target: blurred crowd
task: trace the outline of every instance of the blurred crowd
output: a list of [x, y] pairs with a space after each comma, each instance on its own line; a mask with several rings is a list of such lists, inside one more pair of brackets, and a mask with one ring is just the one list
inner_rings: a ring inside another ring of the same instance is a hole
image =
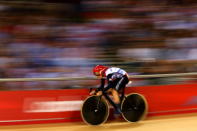
[[[8, 1], [0, 1], [0, 74], [1, 78], [19, 78], [56, 77], [79, 77], [92, 76], [92, 68], [94, 65], [101, 64], [121, 67], [131, 74], [155, 74], [178, 73], [197, 72], [197, 2], [193, 0], [122, 0], [59, 0], [55, 1], [51, 0], [39, 0], [29, 1], [12, 0]], [[1, 90], [23, 90], [48, 89], [81, 88], [95, 86], [95, 81], [44, 81], [40, 82], [1, 82]], [[158, 78], [142, 80], [134, 82], [134, 85], [166, 84], [171, 83], [182, 83], [189, 80], [195, 80], [196, 76], [192, 76], [185, 78]]]

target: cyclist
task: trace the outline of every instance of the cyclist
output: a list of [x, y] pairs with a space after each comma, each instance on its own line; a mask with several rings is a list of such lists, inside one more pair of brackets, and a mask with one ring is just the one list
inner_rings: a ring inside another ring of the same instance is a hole
[[[125, 88], [125, 87], [129, 82], [129, 80], [128, 75], [126, 71], [120, 68], [114, 67], [110, 67], [102, 65], [98, 65], [93, 68], [93, 74], [99, 78], [101, 79], [101, 84], [99, 88], [95, 91], [97, 92], [96, 95], [102, 95], [102, 91], [109, 93], [111, 93], [113, 97], [115, 105], [116, 103], [119, 108], [120, 106], [120, 101], [119, 92], [122, 91], [120, 90]], [[94, 91], [93, 91], [89, 94], [93, 94], [96, 92]], [[107, 86], [105, 86], [105, 81], [107, 81]]]

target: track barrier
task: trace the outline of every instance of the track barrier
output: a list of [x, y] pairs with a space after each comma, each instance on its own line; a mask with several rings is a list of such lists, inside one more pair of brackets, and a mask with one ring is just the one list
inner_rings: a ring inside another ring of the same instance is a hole
[[[89, 94], [89, 89], [62, 89], [60, 90], [32, 90], [10, 91], [0, 91], [0, 125], [28, 124], [38, 123], [71, 122], [78, 121], [82, 121], [80, 113], [81, 106], [84, 100]], [[141, 94], [146, 98], [149, 107], [148, 112], [148, 117], [162, 115], [174, 114], [183, 113], [197, 113], [197, 82], [191, 83], [176, 84], [166, 85], [143, 86], [131, 87], [126, 87], [126, 95], [133, 92]], [[22, 81], [43, 81], [66, 80], [96, 80], [96, 77], [74, 77], [70, 78], [60, 77], [55, 78], [6, 78], [0, 79], [1, 82]], [[129, 78], [147, 78], [168, 77], [172, 77], [193, 76], [197, 75], [197, 72], [191, 73], [169, 74], [145, 75], [133, 75]]]

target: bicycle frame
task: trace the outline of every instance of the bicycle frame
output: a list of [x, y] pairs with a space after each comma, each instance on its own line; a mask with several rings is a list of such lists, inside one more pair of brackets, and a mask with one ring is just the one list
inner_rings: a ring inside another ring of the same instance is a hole
[[[101, 89], [102, 93], [103, 94], [99, 97], [101, 98], [103, 95], [109, 103], [114, 107], [114, 109], [118, 111], [119, 108], [109, 96], [108, 93]], [[121, 104], [124, 97], [125, 99], [125, 87], [124, 87], [120, 90], [122, 90], [120, 98], [120, 102]], [[101, 100], [102, 99], [100, 99], [100, 100]]]

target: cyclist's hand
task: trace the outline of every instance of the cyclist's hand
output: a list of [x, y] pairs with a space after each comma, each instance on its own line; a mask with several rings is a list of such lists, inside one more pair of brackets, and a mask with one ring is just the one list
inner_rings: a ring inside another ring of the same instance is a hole
[[95, 94], [98, 96], [102, 95], [102, 91], [99, 91]]
[[93, 95], [97, 94], [96, 93], [96, 92], [97, 91], [93, 90], [88, 94]]

